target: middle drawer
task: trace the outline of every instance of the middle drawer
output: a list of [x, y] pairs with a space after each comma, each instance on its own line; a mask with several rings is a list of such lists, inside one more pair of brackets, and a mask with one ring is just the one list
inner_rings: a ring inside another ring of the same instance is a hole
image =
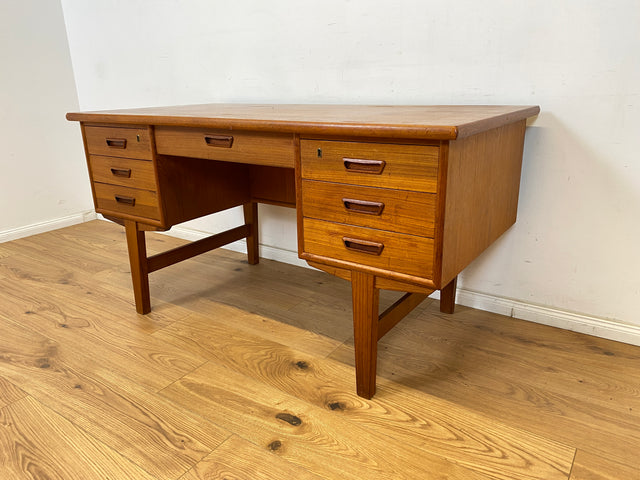
[[228, 130], [200, 129], [178, 127], [156, 126], [155, 135], [157, 153], [161, 154], [190, 157], [233, 162], [293, 168], [295, 161], [295, 148], [293, 135], [276, 133]]
[[92, 177], [92, 181], [97, 182], [118, 185], [148, 190], [157, 190], [155, 174], [153, 163], [147, 160], [138, 160], [125, 158], [91, 155], [90, 162]]
[[357, 186], [307, 180], [302, 180], [302, 204], [303, 216], [323, 220], [427, 237], [434, 237], [435, 226], [436, 194]]

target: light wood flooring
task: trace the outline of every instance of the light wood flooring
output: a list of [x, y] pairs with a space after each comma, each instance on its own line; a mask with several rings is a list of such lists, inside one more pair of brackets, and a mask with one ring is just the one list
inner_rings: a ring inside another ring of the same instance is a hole
[[[429, 299], [380, 341], [377, 393], [370, 402], [355, 395], [349, 283], [320, 272], [266, 260], [249, 267], [243, 255], [221, 249], [151, 274], [152, 313], [142, 317], [134, 311], [123, 228], [104, 221], [96, 221], [0, 245], [0, 480], [41, 479], [182, 480], [213, 479], [359, 479], [509, 479], [571, 480], [640, 479], [640, 348], [521, 321], [460, 306], [454, 315], [440, 314], [437, 301]], [[152, 253], [184, 242], [161, 234], [147, 234]], [[396, 300], [397, 294], [384, 292], [382, 308]]]

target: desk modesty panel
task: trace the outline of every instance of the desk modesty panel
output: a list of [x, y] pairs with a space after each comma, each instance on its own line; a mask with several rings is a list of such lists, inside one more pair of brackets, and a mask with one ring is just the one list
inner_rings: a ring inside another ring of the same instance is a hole
[[[537, 115], [540, 107], [486, 106], [384, 106], [207, 104], [91, 112], [69, 113], [66, 118], [81, 123], [96, 212], [125, 226], [137, 312], [144, 314], [151, 310], [148, 273], [240, 239], [246, 239], [249, 264], [258, 263], [258, 202], [297, 208], [298, 255], [312, 266], [349, 280], [352, 285], [357, 394], [369, 399], [375, 392], [377, 341], [433, 291], [441, 290], [441, 311], [453, 313], [457, 275], [515, 222], [516, 218], [526, 119]], [[146, 257], [145, 230], [166, 230], [179, 223], [237, 206], [243, 206], [245, 224], [173, 250]], [[378, 293], [381, 288], [406, 292], [405, 296], [381, 315], [378, 311]]]

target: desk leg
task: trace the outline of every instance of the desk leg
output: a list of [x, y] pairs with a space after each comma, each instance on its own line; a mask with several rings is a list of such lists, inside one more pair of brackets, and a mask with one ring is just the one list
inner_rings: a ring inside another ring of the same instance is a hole
[[457, 282], [457, 275], [453, 280], [448, 283], [440, 292], [440, 311], [444, 313], [454, 314]]
[[249, 225], [250, 233], [246, 239], [247, 245], [248, 263], [252, 265], [258, 264], [259, 260], [259, 251], [258, 228], [258, 203], [252, 202], [243, 205], [244, 220], [246, 225]]
[[148, 274], [148, 265], [146, 253], [145, 232], [139, 230], [137, 222], [129, 220], [125, 220], [125, 228], [129, 257], [136, 309], [137, 313], [144, 314], [149, 313], [151, 309]]
[[375, 286], [375, 277], [371, 274], [355, 271], [351, 272], [355, 352], [356, 380], [357, 395], [369, 399], [375, 394], [377, 358], [379, 291]]

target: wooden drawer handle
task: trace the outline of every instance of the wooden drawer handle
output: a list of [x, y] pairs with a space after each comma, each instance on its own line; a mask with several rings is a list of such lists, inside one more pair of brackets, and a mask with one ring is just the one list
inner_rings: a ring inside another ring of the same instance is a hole
[[381, 160], [355, 159], [351, 158], [343, 158], [344, 168], [349, 172], [359, 173], [374, 174], [378, 175], [382, 173], [385, 167], [386, 163], [385, 161]]
[[233, 143], [233, 136], [215, 135], [205, 135], [204, 138], [205, 142], [208, 146], [217, 147], [227, 148], [231, 148]]
[[376, 202], [360, 200], [353, 199], [343, 198], [342, 201], [344, 205], [345, 209], [351, 212], [380, 216], [384, 210], [385, 204], [381, 202]]
[[382, 252], [384, 248], [384, 244], [380, 243], [346, 237], [342, 238], [345, 247], [349, 250], [367, 254], [379, 256]]
[[114, 195], [116, 202], [122, 204], [130, 206], [135, 206], [135, 200], [137, 200], [133, 197], [126, 196], [115, 194], [117, 195]]
[[123, 138], [106, 138], [106, 143], [108, 147], [112, 148], [125, 149], [126, 147], [127, 140]]
[[121, 168], [110, 168], [111, 172], [113, 176], [124, 178], [130, 178], [131, 176], [131, 169]]

